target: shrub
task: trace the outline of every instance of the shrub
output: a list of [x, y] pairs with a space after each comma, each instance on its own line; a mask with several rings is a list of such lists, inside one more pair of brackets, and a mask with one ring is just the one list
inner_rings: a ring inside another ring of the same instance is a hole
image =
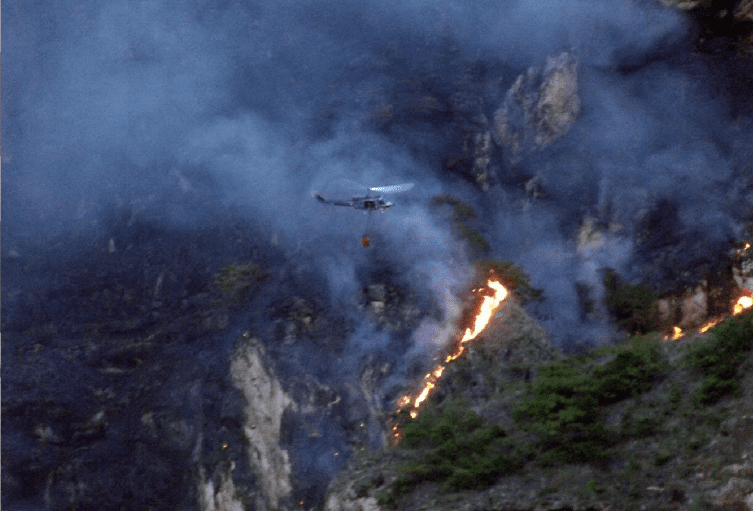
[[546, 459], [556, 462], [573, 462], [603, 459], [607, 454], [607, 450], [616, 438], [615, 432], [607, 428], [601, 417], [601, 407], [647, 391], [655, 386], [666, 367], [666, 362], [657, 343], [635, 337], [626, 345], [604, 349], [599, 352], [614, 355], [605, 365], [597, 366], [590, 357], [570, 357], [543, 366], [531, 388], [531, 393], [515, 411], [514, 416], [517, 422], [537, 436]]
[[645, 333], [660, 328], [660, 319], [657, 298], [653, 290], [645, 284], [631, 284], [623, 281], [613, 269], [604, 269], [603, 274], [603, 282], [606, 293], [605, 301], [608, 308], [615, 317], [621, 327], [633, 333]]
[[574, 364], [572, 358], [552, 363], [542, 367], [539, 375], [532, 385], [532, 393], [514, 413], [516, 421], [536, 434], [545, 453], [545, 459], [555, 462], [570, 462], [585, 461], [603, 458], [605, 454], [604, 446], [609, 444], [609, 434], [598, 414], [599, 403], [596, 380], [586, 371], [584, 363]]
[[595, 367], [593, 375], [598, 382], [597, 388], [599, 403], [604, 404], [613, 403], [648, 391], [654, 386], [667, 369], [667, 361], [658, 343], [636, 336], [630, 340], [628, 344], [618, 348], [614, 358], [602, 366]]
[[661, 427], [661, 421], [652, 414], [647, 415], [642, 415], [626, 421], [625, 428], [629, 436], [634, 437], [644, 437], [651, 436], [657, 433]]
[[462, 400], [427, 409], [417, 418], [405, 424], [403, 436], [400, 447], [418, 450], [419, 456], [413, 461], [404, 465], [402, 469], [406, 474], [395, 483], [394, 490], [397, 494], [407, 493], [411, 486], [422, 481], [441, 482], [445, 490], [452, 491], [481, 488], [491, 485], [501, 476], [515, 470], [520, 466], [503, 429], [498, 425], [490, 422], [468, 408], [468, 404]]
[[733, 394], [739, 390], [739, 367], [753, 348], [753, 310], [728, 319], [713, 329], [711, 342], [699, 345], [691, 351], [688, 358], [690, 365], [700, 371], [704, 377], [699, 388], [694, 392], [693, 397], [696, 402], [704, 405], [713, 404], [728, 395]]
[[487, 254], [490, 248], [489, 242], [483, 236], [479, 231], [469, 226], [468, 221], [474, 220], [477, 216], [475, 211], [471, 205], [449, 195], [444, 194], [435, 196], [431, 199], [430, 206], [435, 209], [444, 206], [451, 206], [450, 219], [452, 223], [453, 229], [457, 237], [466, 242], [468, 249], [472, 256], [477, 257]]
[[218, 272], [214, 277], [215, 284], [222, 298], [227, 301], [239, 301], [246, 297], [258, 284], [267, 274], [259, 266], [250, 262], [243, 265], [229, 265], [220, 268]]

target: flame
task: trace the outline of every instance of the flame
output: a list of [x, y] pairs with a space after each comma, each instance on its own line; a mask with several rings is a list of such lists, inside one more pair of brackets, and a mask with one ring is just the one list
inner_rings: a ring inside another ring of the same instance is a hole
[[737, 301], [733, 309], [733, 314], [735, 315], [740, 314], [744, 310], [753, 306], [753, 298], [749, 296], [741, 296]]
[[[749, 308], [753, 306], [753, 297], [747, 295], [743, 295], [738, 298], [737, 302], [733, 305], [733, 309], [732, 314], [737, 315]], [[723, 318], [718, 318], [710, 321], [702, 326], [699, 330], [700, 333], [704, 333], [710, 329], [718, 324]], [[746, 244], [746, 249], [750, 248], [750, 244]]]
[[494, 296], [485, 296], [474, 321], [474, 329], [467, 328], [464, 335], [461, 339], [458, 349], [455, 354], [449, 355], [446, 359], [447, 363], [456, 359], [462, 354], [465, 348], [464, 344], [476, 338], [487, 325], [496, 309], [503, 300], [507, 297], [508, 291], [501, 283], [490, 280], [486, 283], [489, 288], [494, 290]]
[[392, 433], [393, 441], [396, 445], [398, 443], [402, 435], [399, 429], [399, 428], [398, 424], [393, 424], [391, 430], [392, 428]]
[[673, 332], [671, 336], [667, 335], [663, 336], [665, 341], [670, 340], [676, 340], [681, 338], [685, 335], [681, 328], [677, 326], [673, 326]]
[[[737, 315], [749, 308], [753, 307], [753, 297], [746, 295], [744, 295], [739, 297], [737, 301], [733, 306], [732, 314]], [[698, 330], [699, 333], [704, 333], [714, 327], [722, 321], [725, 317], [718, 317], [710, 320], [701, 326]], [[678, 326], [674, 326], [671, 340], [679, 339], [685, 335]], [[663, 340], [668, 340], [670, 339], [669, 335], [666, 335]], [[745, 248], [749, 248], [749, 244], [747, 244]]]
[[704, 333], [710, 329], [718, 324], [721, 320], [722, 319], [717, 318], [711, 320], [702, 326], [699, 330], [700, 333]]
[[[457, 359], [465, 351], [465, 344], [476, 338], [487, 326], [498, 306], [509, 295], [507, 290], [500, 282], [489, 279], [486, 286], [495, 293], [490, 296], [485, 294], [473, 322], [473, 328], [466, 328], [465, 333], [459, 341], [455, 352], [447, 356], [444, 364], [439, 364], [430, 372], [425, 375], [420, 391], [415, 399], [411, 399], [410, 393], [403, 396], [397, 401], [400, 409], [407, 407], [413, 400], [412, 409], [409, 413], [411, 418], [416, 418], [418, 414], [418, 408], [427, 399], [431, 392], [435, 388], [445, 369], [447, 364]], [[393, 437], [399, 441], [399, 432], [393, 426]]]

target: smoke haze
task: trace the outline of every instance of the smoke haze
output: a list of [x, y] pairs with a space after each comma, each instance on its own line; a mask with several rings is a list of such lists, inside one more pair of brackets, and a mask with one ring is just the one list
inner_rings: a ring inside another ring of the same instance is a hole
[[[753, 197], [745, 155], [753, 133], [750, 110], [736, 110], [718, 76], [688, 50], [694, 27], [678, 13], [647, 1], [500, 0], [474, 3], [446, 0], [275, 1], [61, 1], [50, 3], [7, 2], [3, 7], [3, 276], [7, 287], [22, 286], [27, 276], [5, 264], [49, 250], [62, 261], [92, 247], [82, 239], [123, 250], [122, 232], [137, 220], [188, 241], [208, 226], [241, 223], [258, 242], [258, 261], [285, 265], [285, 285], [264, 287], [267, 303], [278, 303], [280, 295], [325, 294], [327, 305], [348, 321], [335, 362], [314, 343], [290, 351], [280, 364], [292, 372], [298, 365], [334, 385], [358, 379], [359, 363], [376, 353], [392, 359], [400, 380], [420, 374], [416, 358], [437, 355], [452, 319], [459, 315], [457, 299], [473, 278], [465, 248], [429, 203], [433, 196], [446, 193], [472, 204], [480, 216], [474, 225], [490, 243], [489, 257], [519, 264], [546, 299], [528, 307], [561, 347], [608, 341], [620, 336], [607, 316], [585, 319], [576, 286], [585, 283], [600, 297], [602, 268], [611, 267], [631, 281], [647, 280], [660, 291], [681, 289], [723, 260], [749, 214]], [[462, 151], [464, 126], [479, 113], [492, 120], [516, 77], [566, 50], [577, 56], [581, 114], [565, 137], [512, 163], [503, 149], [497, 149], [488, 192], [444, 164]], [[413, 191], [388, 197], [395, 205], [388, 213], [367, 218], [362, 212], [319, 204], [311, 196], [342, 177], [370, 186], [415, 182]], [[420, 304], [409, 333], [370, 324], [365, 289], [385, 282], [408, 291], [399, 299]], [[340, 465], [320, 456], [310, 437], [289, 440], [314, 452], [296, 470], [329, 473]], [[586, 219], [592, 219], [601, 234], [588, 244], [576, 241]], [[203, 238], [196, 244], [218, 261], [231, 250]], [[323, 446], [345, 450], [342, 430], [333, 427]], [[525, 183], [537, 177], [545, 195], [533, 201], [525, 192]], [[25, 309], [11, 302], [5, 310], [6, 325]], [[469, 111], [454, 110], [454, 97], [468, 95]], [[277, 336], [272, 317], [257, 335]], [[363, 250], [359, 241], [367, 233], [373, 246]], [[368, 417], [370, 411], [356, 407], [353, 417]]]
[[[647, 2], [498, 1], [469, 6], [461, 2], [427, 0], [406, 2], [149, 2], [60, 2], [51, 7], [6, 6], [5, 94], [2, 103], [5, 177], [5, 247], [22, 254], [22, 245], [87, 233], [108, 236], [106, 219], [119, 210], [169, 229], [190, 230], [224, 214], [250, 222], [326, 281], [332, 303], [351, 305], [364, 283], [358, 276], [372, 257], [375, 268], [390, 267], [427, 285], [432, 263], [454, 273], [468, 264], [446, 225], [426, 207], [430, 196], [445, 192], [462, 198], [484, 213], [478, 227], [491, 243], [491, 257], [511, 260], [525, 269], [547, 299], [534, 310], [560, 343], [603, 342], [610, 325], [583, 325], [574, 282], [586, 283], [599, 295], [599, 268], [611, 266], [630, 279], [650, 279], [659, 290], [679, 289], [722, 258], [744, 217], [733, 207], [738, 169], [730, 151], [750, 133], [750, 119], [737, 115], [733, 128], [729, 105], [709, 83], [711, 74], [699, 60], [676, 57], [693, 29], [677, 12]], [[491, 192], [482, 193], [442, 164], [458, 152], [462, 128], [447, 99], [470, 83], [479, 114], [492, 118], [516, 76], [566, 49], [577, 55], [582, 114], [566, 137], [512, 166], [500, 150]], [[418, 186], [387, 214], [368, 220], [359, 212], [322, 207], [310, 195], [342, 177], [372, 186], [413, 180]], [[583, 251], [575, 246], [576, 233], [587, 216], [610, 228], [600, 243]], [[664, 266], [646, 263], [664, 257], [667, 243], [640, 240], [641, 221], [663, 226], [677, 248]], [[523, 192], [523, 183], [536, 175], [547, 197], [530, 205]], [[372, 253], [362, 251], [357, 241], [367, 230], [382, 245]], [[435, 114], [428, 117], [415, 102], [438, 101]], [[391, 116], [387, 127], [380, 125], [379, 115]]]

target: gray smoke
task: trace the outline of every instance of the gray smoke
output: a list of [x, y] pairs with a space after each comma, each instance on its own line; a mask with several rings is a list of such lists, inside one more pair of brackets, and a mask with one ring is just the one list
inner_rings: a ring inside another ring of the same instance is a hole
[[[48, 335], [57, 343], [70, 342], [64, 335], [31, 328], [58, 320], [99, 325], [98, 304], [108, 302], [95, 284], [109, 277], [118, 293], [149, 281], [148, 307], [159, 298], [202, 310], [209, 307], [205, 279], [223, 264], [253, 260], [274, 269], [275, 282], [263, 282], [244, 316], [214, 337], [196, 342], [183, 330], [174, 335], [188, 346], [164, 390], [166, 410], [181, 404], [168, 395], [205, 374], [205, 402], [186, 394], [189, 406], [207, 405], [206, 417], [188, 406], [184, 414], [209, 432], [204, 449], [207, 465], [221, 451], [210, 445], [240, 431], [228, 421], [243, 399], [233, 398], [222, 368], [235, 339], [247, 329], [267, 343], [277, 374], [293, 375], [292, 398], [311, 407], [287, 418], [283, 442], [293, 458], [297, 494], [320, 502], [327, 483], [355, 445], [379, 445], [384, 436], [381, 414], [410, 381], [415, 383], [450, 340], [473, 274], [471, 257], [431, 198], [445, 193], [471, 204], [479, 216], [469, 224], [489, 242], [488, 258], [512, 261], [530, 275], [532, 286], [543, 289], [544, 301], [526, 306], [561, 348], [607, 342], [619, 335], [603, 308], [584, 315], [583, 289], [599, 304], [602, 268], [613, 268], [631, 282], [646, 281], [660, 291], [681, 289], [722, 264], [731, 242], [751, 216], [751, 110], [737, 109], [722, 69], [711, 69], [689, 50], [694, 28], [681, 14], [648, 0], [345, 0], [99, 1], [63, 0], [54, 2], [7, 2], [3, 9], [3, 263], [5, 328], [15, 329], [14, 343], [26, 346], [26, 335]], [[452, 163], [468, 157], [467, 145], [494, 117], [518, 77], [566, 51], [577, 61], [579, 116], [566, 134], [545, 147], [523, 147], [517, 158], [505, 147], [493, 146], [486, 192]], [[311, 195], [344, 178], [370, 186], [415, 182], [414, 190], [390, 198], [396, 205], [382, 216], [320, 204]], [[49, 373], [65, 383], [36, 391], [62, 402], [79, 403], [76, 389], [95, 385], [85, 379], [103, 376], [94, 367], [59, 374], [51, 357]], [[6, 442], [21, 461], [36, 451], [37, 440], [14, 422], [10, 433], [27, 443]], [[102, 254], [149, 256], [115, 273]], [[398, 317], [374, 315], [383, 299], [400, 309]], [[112, 450], [132, 451], [129, 441], [107, 433]], [[252, 469], [239, 466], [235, 477], [253, 487]], [[34, 388], [19, 371], [14, 388]], [[133, 226], [154, 228], [143, 240]], [[364, 234], [373, 240], [370, 249], [360, 247]], [[69, 335], [81, 343], [80, 328]], [[192, 458], [194, 447], [179, 447]]]
[[[392, 265], [446, 305], [446, 290], [461, 287], [456, 279], [438, 283], [435, 275], [465, 273], [469, 266], [446, 224], [428, 209], [428, 199], [439, 192], [460, 196], [485, 213], [477, 226], [491, 243], [491, 257], [511, 260], [530, 273], [534, 286], [543, 288], [546, 301], [532, 309], [561, 342], [599, 341], [609, 336], [609, 320], [584, 324], [574, 283], [588, 283], [599, 296], [599, 268], [612, 266], [631, 279], [654, 278], [657, 287], [671, 287], [679, 274], [716, 259], [739, 229], [742, 218], [730, 199], [740, 169], [731, 151], [751, 134], [749, 119], [738, 116], [733, 127], [724, 97], [711, 84], [712, 75], [700, 60], [675, 57], [685, 46], [690, 26], [677, 12], [646, 1], [497, 1], [471, 5], [458, 1], [413, 1], [161, 2], [56, 2], [52, 5], [9, 5], [4, 10], [5, 47], [3, 111], [5, 247], [20, 253], [30, 244], [105, 229], [102, 219], [121, 209], [165, 227], [189, 231], [222, 210], [263, 227], [284, 251], [322, 275], [336, 304], [353, 304], [362, 287], [357, 273], [375, 257], [378, 265]], [[491, 119], [517, 75], [566, 50], [578, 60], [581, 114], [568, 135], [512, 167], [500, 150], [493, 189], [486, 194], [442, 167], [460, 141], [459, 122], [447, 104], [471, 69], [481, 76], [475, 83], [479, 111]], [[342, 176], [372, 186], [413, 180], [417, 189], [371, 223], [359, 212], [325, 207], [311, 199], [311, 192]], [[682, 247], [666, 265], [643, 272], [652, 258], [664, 257], [666, 246], [640, 238], [648, 218], [662, 218], [667, 207], [673, 212], [667, 230]], [[577, 231], [588, 216], [603, 225], [603, 241], [585, 250], [576, 244]], [[523, 183], [536, 175], [547, 197], [531, 202], [525, 197]], [[424, 119], [411, 105], [419, 98], [438, 102], [436, 117]], [[358, 240], [368, 228], [384, 249], [364, 252]], [[380, 127], [379, 117], [389, 105], [396, 110], [388, 128]]]
[[[750, 120], [738, 118], [735, 130], [701, 60], [671, 58], [683, 46], [690, 26], [678, 13], [649, 2], [499, 1], [470, 6], [461, 2], [429, 0], [406, 2], [255, 2], [208, 4], [200, 2], [57, 2], [54, 7], [6, 7], [5, 94], [3, 98], [6, 239], [13, 244], [96, 229], [100, 219], [115, 208], [134, 210], [161, 224], [190, 229], [217, 211], [228, 209], [269, 229], [280, 243], [316, 262], [336, 297], [356, 294], [355, 265], [369, 257], [356, 242], [369, 225], [356, 211], [330, 211], [310, 199], [311, 192], [342, 176], [374, 186], [390, 178], [417, 182], [417, 192], [373, 224], [395, 260], [417, 272], [426, 261], [465, 268], [448, 230], [425, 206], [436, 192], [462, 195], [487, 212], [480, 227], [492, 244], [492, 255], [519, 263], [545, 291], [550, 326], [559, 332], [579, 327], [574, 279], [598, 287], [596, 268], [609, 265], [634, 278], [641, 278], [640, 266], [656, 247], [635, 255], [636, 224], [660, 204], [672, 204], [677, 213], [672, 233], [705, 238], [704, 247], [690, 247], [686, 258], [675, 261], [678, 273], [713, 256], [711, 246], [725, 247], [740, 225], [727, 200], [736, 171], [729, 149], [750, 134]], [[517, 75], [566, 49], [577, 57], [582, 114], [566, 137], [513, 167], [499, 161], [495, 202], [443, 170], [441, 163], [460, 136], [453, 121], [415, 120], [410, 112], [383, 131], [374, 120], [383, 108], [411, 95], [440, 101], [456, 92], [468, 68], [481, 63], [486, 74], [480, 110], [491, 117]], [[584, 257], [573, 244], [575, 233], [587, 215], [616, 228], [601, 246]], [[548, 198], [528, 207], [521, 195], [521, 182], [537, 174]], [[662, 287], [672, 280], [672, 269], [652, 273]]]

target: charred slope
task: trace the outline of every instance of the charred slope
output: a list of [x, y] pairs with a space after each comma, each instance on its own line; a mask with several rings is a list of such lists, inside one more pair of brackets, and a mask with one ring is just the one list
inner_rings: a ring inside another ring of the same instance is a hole
[[[251, 225], [226, 218], [186, 233], [125, 215], [72, 244], [61, 245], [68, 251], [61, 257], [60, 246], [19, 243], [3, 259], [4, 306], [3, 345], [3, 505], [18, 509], [126, 509], [218, 509], [232, 500], [250, 509], [288, 508], [300, 501], [317, 506], [331, 477], [354, 449], [383, 444], [381, 384], [407, 346], [406, 335], [426, 313], [434, 313], [430, 300], [420, 300], [394, 270], [374, 276], [375, 266], [362, 273], [365, 282], [381, 282], [381, 296], [371, 298], [365, 285], [362, 300], [371, 324], [338, 312], [316, 269], [266, 242], [272, 238]], [[382, 300], [378, 315], [372, 312], [368, 300]], [[391, 336], [374, 334], [382, 328], [390, 330]]]

